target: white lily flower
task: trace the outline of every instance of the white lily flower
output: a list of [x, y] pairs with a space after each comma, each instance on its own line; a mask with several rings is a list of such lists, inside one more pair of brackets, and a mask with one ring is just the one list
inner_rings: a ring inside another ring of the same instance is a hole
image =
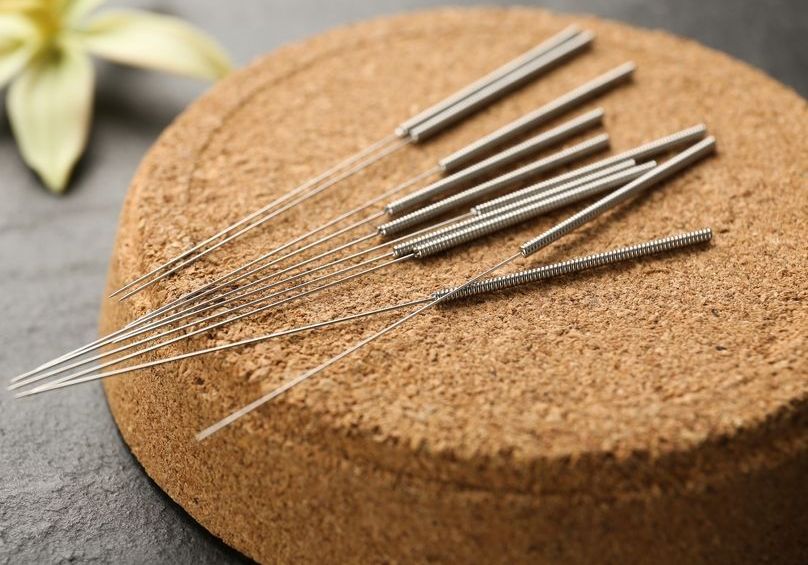
[[39, 175], [48, 188], [56, 192], [63, 192], [74, 166], [85, 148], [92, 115], [94, 72], [90, 54], [120, 63], [206, 79], [217, 79], [231, 70], [228, 57], [213, 39], [177, 18], [132, 10], [118, 10], [90, 15], [104, 0], [0, 0], [0, 88], [10, 84], [7, 100], [7, 110], [13, 131], [23, 158]]

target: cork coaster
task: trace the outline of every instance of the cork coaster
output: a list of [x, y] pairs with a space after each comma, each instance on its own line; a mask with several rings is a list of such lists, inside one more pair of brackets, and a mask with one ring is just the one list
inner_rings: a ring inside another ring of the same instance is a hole
[[[704, 120], [719, 142], [719, 155], [596, 221], [513, 269], [706, 226], [715, 230], [710, 248], [609, 269], [433, 310], [200, 445], [193, 433], [397, 318], [397, 313], [184, 362], [105, 382], [110, 405], [125, 440], [151, 477], [209, 531], [256, 560], [270, 562], [757, 562], [762, 559], [791, 563], [808, 560], [808, 425], [806, 271], [808, 106], [798, 95], [746, 65], [684, 39], [587, 17], [560, 16], [533, 9], [446, 9], [360, 23], [279, 50], [224, 81], [191, 107], [161, 136], [140, 167], [125, 203], [109, 277], [111, 290], [392, 130], [402, 120], [573, 22], [597, 32], [595, 48], [426, 145], [404, 149], [320, 198], [128, 302], [106, 301], [100, 322], [104, 332], [299, 233], [434, 164], [438, 158], [627, 59], [639, 65], [634, 82], [586, 106], [603, 105], [613, 148], [619, 151]], [[470, 277], [571, 212], [566, 210], [429, 261], [402, 264], [308, 301], [170, 348], [161, 357], [411, 298]]]

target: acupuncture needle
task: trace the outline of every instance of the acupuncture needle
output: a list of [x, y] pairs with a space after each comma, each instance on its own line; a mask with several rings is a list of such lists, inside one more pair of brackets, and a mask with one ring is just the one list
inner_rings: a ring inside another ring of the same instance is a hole
[[558, 34], [471, 84], [401, 124], [394, 133], [356, 153], [265, 206], [219, 232], [122, 287], [109, 296], [112, 297], [142, 281], [166, 267], [186, 257], [230, 231], [244, 224], [286, 200], [317, 184], [346, 167], [401, 138], [406, 138], [412, 128], [449, 109], [455, 104], [504, 77], [531, 60], [549, 51], [578, 34], [580, 30], [575, 26], [569, 26]]
[[[329, 288], [411, 257], [386, 253], [362, 262], [297, 285], [261, 297], [221, 312], [215, 313], [163, 332], [48, 372], [20, 380], [11, 386], [12, 390], [65, 372], [72, 369], [162, 338], [172, 334], [224, 316], [229, 316], [240, 310], [263, 303], [271, 299], [312, 284], [321, 282], [380, 261], [386, 261], [381, 266], [369, 268], [359, 273], [313, 289], [314, 293]], [[583, 185], [575, 189], [555, 191], [560, 195], [569, 194], [566, 199], [550, 198], [547, 204], [537, 213], [532, 216], [523, 216], [523, 220], [566, 205], [601, 191], [623, 184], [627, 181], [638, 177], [656, 165], [651, 162], [643, 165], [627, 169]], [[113, 344], [132, 339], [138, 336], [211, 310], [218, 310], [225, 306], [247, 298], [252, 295], [265, 292], [280, 283], [275, 283], [222, 301], [223, 296], [210, 301], [208, 305], [202, 304], [134, 330], [110, 341]], [[134, 353], [121, 359], [128, 359], [195, 335], [244, 318], [239, 316], [198, 329], [191, 333]], [[250, 311], [245, 315], [253, 315], [284, 304], [301, 297], [310, 296], [311, 292], [280, 300], [259, 309]], [[104, 367], [119, 363], [120, 359], [105, 363]], [[569, 185], [562, 185], [561, 190]]]
[[[491, 167], [501, 165], [488, 159], [473, 166], [468, 166], [487, 153], [534, 128], [622, 84], [632, 76], [637, 66], [632, 62], [626, 62], [580, 85], [529, 113], [458, 150], [438, 162], [439, 170], [430, 169], [430, 173], [451, 173], [446, 177], [401, 199], [388, 203], [384, 208], [386, 214], [391, 215], [453, 189], [483, 174]], [[376, 204], [380, 200], [374, 200], [347, 212], [259, 257], [236, 270], [237, 272], [269, 257], [315, 234]], [[534, 148], [540, 148], [540, 144], [528, 140], [511, 149], [513, 155], [526, 156]], [[178, 303], [234, 274], [231, 271], [195, 291], [177, 299], [172, 303]], [[408, 181], [386, 193], [383, 198], [394, 195], [412, 184]], [[335, 237], [345, 232], [341, 231], [330, 236]], [[382, 216], [375, 215], [369, 222]], [[318, 244], [329, 240], [321, 239]]]
[[[442, 194], [485, 173], [490, 168], [504, 165], [488, 159], [473, 166], [468, 165], [497, 147], [609, 90], [625, 82], [632, 76], [636, 66], [633, 62], [627, 62], [608, 71], [573, 89], [516, 120], [490, 133], [439, 161], [438, 170], [430, 169], [424, 176], [434, 173], [451, 173], [449, 176], [405, 197], [387, 204], [384, 208], [385, 214], [392, 215]], [[299, 242], [328, 228], [335, 224], [377, 204], [380, 200], [396, 194], [412, 184], [408, 181], [381, 196], [347, 212], [259, 257], [205, 285], [207, 287], [270, 257]], [[531, 150], [542, 148], [537, 141], [526, 140], [511, 150], [512, 155], [520, 157], [527, 156]], [[362, 224], [355, 224], [333, 234], [328, 238], [317, 240], [320, 244]], [[381, 218], [382, 214], [374, 214], [366, 223]], [[176, 299], [175, 303], [183, 301], [188, 295]], [[498, 155], [503, 156], [508, 151], [503, 151]], [[193, 292], [200, 292], [204, 287]]]
[[[249, 308], [257, 306], [270, 300], [316, 283], [320, 283], [362, 267], [367, 267], [364, 271], [345, 277], [334, 282], [316, 287], [310, 291], [279, 300], [257, 310], [253, 310], [251, 314], [262, 312], [337, 285], [413, 257], [409, 252], [400, 254], [394, 246], [394, 251], [382, 254], [331, 273], [259, 297], [221, 312], [212, 313], [200, 319], [193, 320], [171, 330], [149, 337], [146, 341], [156, 340], [169, 334]], [[224, 296], [213, 299], [162, 319], [157, 320], [112, 339], [111, 343], [118, 343], [204, 313], [219, 310], [223, 307], [246, 299], [256, 294], [262, 294], [279, 284], [274, 283], [246, 292], [241, 289], [235, 289], [241, 293], [223, 301]], [[523, 219], [528, 219], [569, 204], [591, 195], [622, 184], [631, 179], [636, 178], [653, 167], [654, 163], [648, 163], [603, 178], [570, 191], [571, 196], [564, 199], [554, 199], [538, 211], [524, 216]], [[378, 266], [370, 267], [372, 263], [385, 262]], [[457, 223], [459, 219], [455, 218], [453, 223]]]
[[[590, 270], [693, 247], [710, 241], [713, 232], [708, 228], [677, 234], [602, 252], [583, 256], [480, 281], [453, 295], [447, 302], [491, 293]], [[275, 339], [374, 316], [423, 304], [452, 292], [452, 288], [438, 290], [426, 297], [296, 327], [277, 331], [263, 335], [139, 364], [101, 373], [44, 384], [19, 395], [23, 396], [57, 389], [85, 382], [112, 377], [191, 358], [256, 344]]]
[[[703, 137], [706, 130], [703, 125], [697, 125], [644, 144], [623, 153], [563, 174], [514, 193], [523, 196], [529, 193], [548, 189], [587, 173], [622, 157], [634, 155], [642, 158], [655, 155], [673, 148], [685, 142], [692, 141]], [[127, 326], [58, 358], [16, 377], [11, 382], [15, 382], [51, 367], [58, 365], [99, 348], [108, 343], [114, 338], [130, 331]], [[333, 262], [335, 264], [362, 254], [382, 248], [382, 244]], [[432, 227], [441, 229], [441, 225], [452, 224], [452, 219]], [[416, 236], [420, 233], [429, 232], [429, 227], [409, 235]], [[278, 273], [288, 272], [301, 264], [289, 267]], [[320, 259], [324, 254], [307, 260], [311, 261]], [[394, 244], [405, 238], [399, 238], [388, 243]], [[506, 196], [491, 201], [503, 200]], [[322, 267], [331, 266], [327, 264]], [[482, 204], [477, 207], [485, 206]]]
[[[647, 173], [632, 183], [590, 206], [555, 228], [561, 235], [565, 225], [571, 225], [571, 221], [589, 216], [583, 221], [588, 221], [609, 207], [626, 198], [625, 194], [632, 194], [644, 189], [680, 170], [690, 163], [714, 150], [714, 139], [710, 137], [697, 144]], [[285, 303], [301, 296], [306, 296], [325, 288], [331, 288], [343, 282], [342, 279], [277, 302]], [[223, 322], [227, 323], [254, 314], [273, 306], [276, 304], [272, 304]], [[197, 321], [180, 327], [179, 330], [196, 325], [202, 321]], [[345, 279], [352, 279], [362, 275], [362, 272]], [[212, 328], [208, 327], [199, 331], [206, 331]], [[592, 214], [591, 209], [595, 209], [596, 213]], [[545, 237], [545, 242], [552, 241]], [[409, 256], [400, 258], [405, 260]]]
[[318, 366], [303, 373], [270, 392], [262, 396], [197, 434], [197, 439], [201, 441], [261, 406], [328, 368], [399, 327], [420, 314], [460, 293], [486, 275], [522, 257], [528, 257], [621, 202], [643, 191], [677, 171], [713, 152], [715, 145], [714, 138], [708, 137], [623, 188], [618, 190], [567, 219], [533, 239], [521, 245], [519, 252], [501, 261], [459, 286], [431, 301], [418, 307], [412, 312], [341, 352]]
[[[575, 28], [568, 28], [522, 56], [502, 67], [441, 103], [435, 106], [436, 113], [414, 118], [396, 128], [394, 135], [386, 137], [376, 144], [379, 155], [374, 157], [373, 151], [360, 152], [362, 166], [354, 166], [349, 174], [340, 175], [337, 181], [329, 183], [329, 188], [347, 177], [360, 171], [406, 145], [425, 141], [468, 116], [534, 79], [587, 48], [595, 36], [590, 32], [580, 32]], [[127, 297], [144, 289], [178, 270], [177, 263], [186, 266], [221, 246], [221, 241], [208, 249], [198, 250], [234, 229], [232, 225], [202, 243], [152, 270], [150, 274], [138, 278], [139, 283], [156, 274], [150, 282], [141, 284], [127, 293]], [[320, 192], [314, 187], [328, 176], [324, 172], [316, 182], [308, 181], [280, 198], [285, 201], [298, 195], [312, 193], [311, 197]], [[236, 225], [243, 225], [274, 207], [274, 202], [243, 219]], [[239, 236], [264, 223], [259, 220], [238, 231]], [[133, 281], [112, 294], [115, 296], [137, 284]], [[345, 160], [355, 162], [355, 156]], [[194, 251], [200, 252], [186, 259]], [[228, 236], [227, 241], [233, 240], [233, 236]], [[445, 108], [437, 110], [443, 104]]]
[[[390, 259], [389, 253], [364, 262], [365, 265], [374, 261], [387, 259], [385, 263], [367, 270], [321, 286], [291, 297], [286, 298], [232, 318], [203, 327], [165, 342], [159, 343], [120, 358], [114, 359], [106, 363], [63, 378], [62, 381], [96, 371], [160, 348], [219, 327], [224, 325], [287, 303], [295, 299], [308, 296], [315, 292], [333, 287], [363, 275], [412, 257], [411, 255]], [[256, 305], [260, 303], [311, 283], [327, 279], [338, 272], [295, 287], [274, 293], [219, 313], [209, 315], [201, 319], [190, 322], [178, 327], [144, 339], [57, 370], [21, 381], [11, 387], [12, 389], [22, 387], [37, 381], [54, 376], [96, 360], [133, 348], [214, 319], [230, 315], [243, 308]], [[180, 320], [164, 320], [153, 326], [144, 328], [126, 336], [120, 339], [129, 339], [140, 333], [144, 333]], [[655, 163], [649, 163], [635, 168], [640, 170], [629, 178], [636, 178], [646, 171], [653, 170]], [[602, 184], [601, 188], [619, 184], [621, 179], [613, 178]], [[220, 304], [211, 305], [210, 309], [215, 309], [244, 297], [239, 297]], [[555, 208], [569, 203], [571, 201], [559, 201]], [[551, 205], [546, 210], [555, 209]], [[344, 272], [353, 269], [348, 267]], [[416, 253], [420, 248], [416, 247]]]
[[[511, 194], [522, 197], [556, 186], [621, 158], [631, 156], [642, 158], [653, 156], [665, 152], [682, 144], [698, 140], [704, 137], [706, 129], [702, 123], [646, 143], [617, 155], [566, 173]], [[15, 382], [46, 369], [63, 363], [101, 347], [113, 339], [130, 331], [129, 326], [133, 325], [138, 326], [137, 321], [93, 342], [16, 377], [11, 382]], [[386, 244], [382, 244], [333, 262], [338, 263], [356, 256], [382, 248]], [[509, 204], [510, 194], [496, 199], [488, 202], [503, 204]], [[440, 229], [441, 225], [451, 224], [455, 220], [448, 220], [432, 227]], [[429, 227], [409, 235], [416, 236], [420, 233], [429, 232]], [[303, 264], [298, 264], [279, 272], [287, 272]], [[405, 238], [399, 238], [388, 243], [394, 244]], [[323, 254], [308, 260], [311, 261], [320, 259]], [[485, 203], [475, 206], [484, 209]], [[264, 278], [271, 278], [274, 274]]]
[[[126, 326], [69, 353], [61, 356], [36, 368], [11, 379], [10, 390], [22, 386], [19, 382], [58, 365], [62, 365], [76, 358], [90, 353], [110, 344], [113, 344], [136, 337], [155, 328], [151, 326], [147, 328], [137, 328]], [[408, 238], [438, 228], [471, 216], [471, 214], [463, 214], [440, 223], [374, 247], [356, 253], [350, 256], [339, 259], [323, 267], [329, 267], [403, 241]], [[49, 372], [48, 375], [59, 373], [71, 368], [85, 364], [83, 362], [61, 367], [57, 370]], [[92, 361], [107, 355], [98, 355], [85, 360]], [[161, 334], [157, 336], [152, 336], [148, 341], [161, 337], [167, 334]], [[38, 380], [46, 376], [41, 375], [30, 381]], [[188, 327], [195, 324], [190, 324], [178, 329]], [[142, 345], [142, 341], [132, 345]]]
[[[652, 169], [656, 165], [654, 161], [638, 166], [629, 168], [601, 178], [573, 189], [567, 189], [565, 184], [544, 201], [528, 199], [522, 204], [518, 202], [502, 212], [504, 218], [485, 233], [480, 232], [480, 237], [525, 221], [607, 190], [623, 185]], [[124, 341], [134, 335], [159, 328], [183, 319], [223, 307], [267, 291], [285, 282], [278, 281], [249, 291], [247, 289], [256, 283], [251, 283], [228, 293], [210, 299], [148, 325], [131, 334], [124, 334], [112, 342]], [[427, 257], [421, 248], [442, 233], [433, 235], [427, 240], [403, 249], [395, 245], [392, 251], [340, 270], [261, 297], [257, 300], [263, 301], [285, 293], [291, 290], [295, 290], [376, 262], [397, 258], [405, 258], [414, 253], [416, 258]], [[466, 222], [483, 222], [500, 213], [494, 212], [480, 217], [472, 216]], [[464, 228], [469, 224], [461, 221], [449, 225], [458, 227], [447, 233], [454, 233], [455, 229]], [[239, 305], [227, 311], [232, 312], [245, 306]], [[473, 237], [466, 236], [463, 242], [470, 241]], [[525, 206], [525, 211], [520, 210], [520, 206]], [[246, 304], [254, 304], [253, 300]], [[513, 211], [521, 212], [514, 215]]]
[[[382, 210], [294, 250], [267, 263], [265, 261], [307, 238], [314, 232], [321, 231], [346, 218], [373, 206], [417, 181], [411, 179], [405, 182], [315, 229], [291, 240], [219, 276], [213, 280], [157, 309], [153, 314], [159, 313], [193, 298], [208, 295], [217, 290], [258, 273], [344, 234], [376, 221], [386, 214]], [[526, 155], [561, 142], [582, 131], [600, 124], [604, 113], [601, 109], [595, 109], [497, 154], [467, 169], [462, 170], [447, 178], [460, 178], [467, 183], [492, 171], [523, 159]], [[584, 157], [593, 152], [607, 148], [608, 137], [599, 136], [558, 152], [519, 169], [530, 172], [521, 174], [521, 178], [527, 178], [561, 166], [573, 160]], [[355, 239], [356, 243], [381, 235], [375, 228], [372, 233]], [[437, 172], [436, 167], [423, 172], [420, 176]], [[265, 264], [255, 268], [260, 262]]]
[[[706, 133], [706, 128], [702, 123], [679, 131], [646, 143], [618, 154], [545, 181], [477, 205], [472, 209], [477, 213], [490, 211], [502, 206], [506, 206], [520, 198], [541, 193], [566, 182], [617, 163], [635, 158], [642, 159], [655, 156], [682, 145], [688, 143], [702, 139]], [[175, 308], [182, 303], [208, 296], [220, 288], [232, 285], [239, 280], [280, 262], [284, 257], [253, 271], [238, 279], [214, 288], [207, 286], [187, 294], [145, 316], [150, 319], [167, 311]], [[323, 258], [323, 253], [316, 257], [302, 262], [260, 279], [265, 280], [274, 276], [304, 265], [316, 259]], [[354, 241], [363, 241], [363, 237]]]
[[[591, 220], [623, 201], [643, 191], [676, 173], [713, 152], [715, 148], [715, 141], [713, 137], [709, 137], [697, 143], [618, 190], [601, 199], [548, 230], [538, 237], [526, 243], [520, 248], [520, 252], [526, 256], [535, 252], [578, 227]], [[278, 302], [283, 303], [341, 284], [347, 280], [353, 280], [364, 273], [358, 273], [284, 299]], [[270, 304], [228, 320], [233, 321], [267, 310], [277, 304]], [[392, 260], [396, 262], [410, 258], [410, 255]], [[378, 269], [387, 265], [383, 264], [373, 268]], [[181, 327], [180, 329], [196, 324], [192, 323]]]
[[[621, 80], [620, 75], [630, 75], [632, 64], [627, 64], [596, 79], [578, 89], [580, 92], [573, 91], [536, 111], [536, 113], [543, 112], [544, 116], [525, 116], [537, 124], [541, 123], [568, 110], [585, 97], [591, 97], [609, 88]], [[445, 109], [447, 103], [455, 101], [471, 93], [476, 92], [483, 86], [506, 75], [515, 68], [543, 53], [552, 49], [578, 33], [577, 28], [573, 25], [553, 38], [454, 95], [432, 109], [436, 110]], [[148, 273], [126, 285], [110, 296], [115, 296], [128, 288], [185, 257], [199, 248], [223, 235], [228, 231], [245, 223], [272, 207], [279, 204], [324, 179], [344, 167], [340, 165], [317, 178], [307, 182], [305, 186], [291, 194], [284, 195], [266, 207], [250, 215], [243, 220], [229, 227]], [[444, 170], [449, 171], [466, 164], [473, 155], [470, 151], [467, 155], [453, 155], [451, 160], [440, 164]], [[486, 149], [497, 145], [496, 139], [482, 140], [474, 153], [474, 157]], [[530, 124], [526, 123], [520, 128], [514, 128], [509, 137], [501, 134], [502, 142], [529, 128]], [[416, 124], [411, 120], [397, 129], [399, 136], [406, 134]], [[363, 155], [358, 155], [345, 161], [345, 165], [358, 161]], [[44, 364], [42, 368], [52, 365], [59, 360], [53, 360]], [[418, 116], [424, 119], [428, 110]], [[79, 348], [70, 353], [75, 354], [84, 348]], [[577, 52], [575, 47], [568, 54]], [[304, 200], [300, 199], [294, 203], [298, 204]], [[273, 212], [272, 218], [280, 213]], [[419, 134], [419, 138], [423, 140], [423, 135]], [[283, 211], [292, 207], [286, 206]]]

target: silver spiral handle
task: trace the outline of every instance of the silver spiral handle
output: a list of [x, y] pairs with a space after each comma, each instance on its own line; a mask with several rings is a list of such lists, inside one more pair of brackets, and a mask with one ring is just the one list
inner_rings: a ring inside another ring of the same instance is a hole
[[601, 192], [617, 187], [622, 186], [641, 175], [643, 170], [648, 170], [649, 166], [643, 165], [602, 178], [590, 183], [545, 199], [530, 198], [523, 202], [515, 202], [509, 209], [493, 212], [485, 216], [478, 217], [476, 222], [456, 230], [414, 246], [412, 252], [416, 258], [424, 258], [492, 233], [504, 229]]
[[674, 235], [608, 251], [575, 258], [532, 269], [479, 281], [463, 288], [456, 287], [446, 288], [432, 293], [431, 298], [435, 300], [454, 293], [447, 301], [451, 301], [463, 298], [515, 287], [539, 281], [609, 265], [689, 247], [711, 241], [712, 231], [709, 227], [698, 230]]
[[629, 198], [638, 194], [664, 180], [715, 151], [715, 138], [710, 136], [700, 142], [681, 152], [657, 167], [620, 189], [610, 194], [556, 225], [537, 237], [521, 245], [520, 250], [523, 256], [527, 257]]
[[607, 148], [609, 144], [609, 135], [601, 134], [565, 149], [486, 182], [383, 224], [377, 227], [378, 232], [382, 235], [388, 236], [400, 233], [411, 227], [441, 215], [454, 208], [471, 202], [486, 195], [527, 180], [549, 171]]

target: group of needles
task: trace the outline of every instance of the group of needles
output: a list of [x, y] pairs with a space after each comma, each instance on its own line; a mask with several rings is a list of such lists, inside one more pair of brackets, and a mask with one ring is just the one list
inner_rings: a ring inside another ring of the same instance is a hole
[[[608, 134], [593, 135], [559, 150], [558, 146], [601, 125], [605, 111], [597, 109], [573, 116], [557, 126], [537, 132], [539, 128], [631, 80], [636, 65], [628, 62], [588, 79], [572, 90], [442, 158], [432, 167], [260, 255], [141, 316], [121, 328], [14, 378], [10, 388], [26, 396], [305, 332], [309, 332], [397, 310], [410, 310], [396, 321], [241, 408], [197, 434], [200, 441], [430, 309], [447, 302], [702, 244], [713, 236], [707, 227], [491, 278], [491, 274], [519, 258], [532, 255], [619, 204], [642, 193], [714, 152], [715, 141], [700, 123], [584, 165], [580, 162], [610, 148]], [[401, 123], [393, 133], [354, 154], [118, 289], [110, 296], [125, 300], [289, 211], [306, 203], [410, 144], [421, 144], [590, 48], [595, 35], [571, 26], [445, 99]], [[464, 282], [410, 300], [164, 358], [142, 357], [165, 347], [312, 296], [405, 261], [416, 261], [439, 254], [584, 200], [594, 200]], [[358, 229], [360, 235], [336, 246], [335, 240]], [[314, 256], [297, 257], [316, 249]]]

